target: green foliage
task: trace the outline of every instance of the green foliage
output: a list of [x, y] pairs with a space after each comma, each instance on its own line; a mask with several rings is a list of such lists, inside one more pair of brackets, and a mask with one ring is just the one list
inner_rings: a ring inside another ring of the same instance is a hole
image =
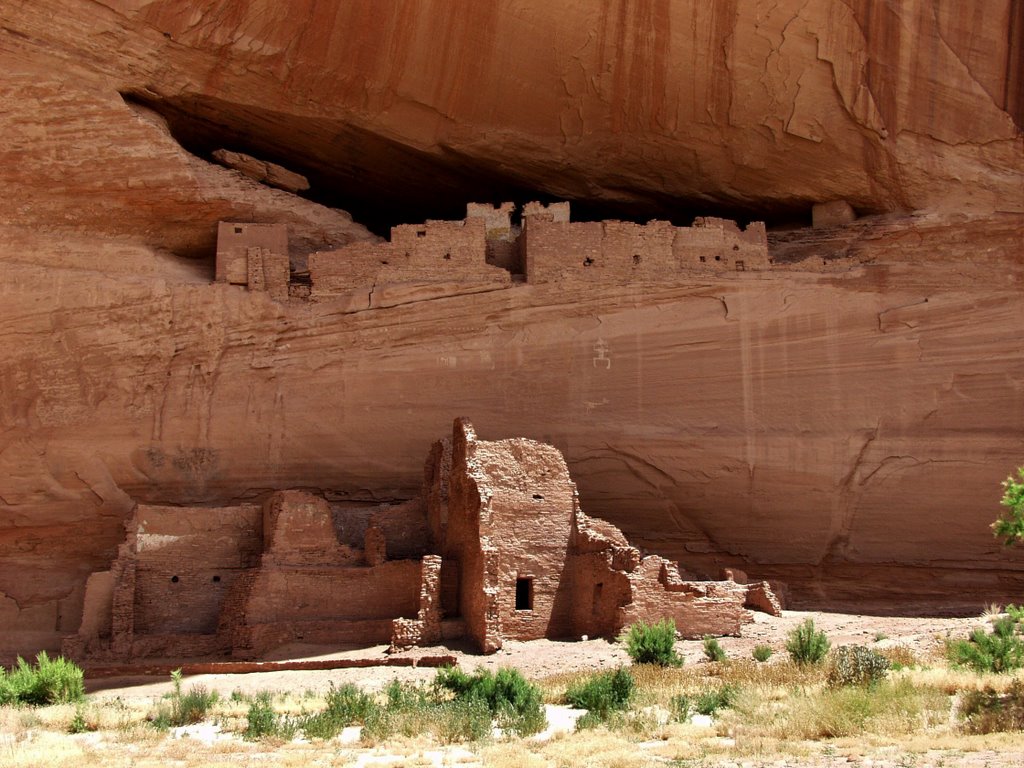
[[73, 734], [79, 734], [96, 730], [95, 726], [89, 723], [85, 716], [85, 711], [83, 706], [80, 702], [76, 707], [75, 714], [68, 727], [68, 733]]
[[352, 725], [364, 723], [370, 714], [377, 706], [373, 699], [354, 685], [346, 684], [336, 689], [332, 683], [326, 697], [327, 706], [324, 711], [300, 718], [296, 723], [308, 738], [330, 739], [340, 734], [344, 728]]
[[[615, 670], [594, 675], [569, 686], [565, 694], [566, 703], [576, 708], [586, 709], [591, 717], [586, 722], [592, 724], [605, 721], [612, 712], [625, 710], [633, 697], [636, 686], [635, 680], [628, 668], [621, 667]], [[587, 723], [581, 726], [578, 721], [577, 728], [588, 727]]]
[[773, 654], [773, 650], [770, 646], [763, 644], [758, 644], [753, 648], [752, 655], [753, 659], [758, 662], [766, 662]]
[[833, 651], [827, 679], [830, 686], [835, 687], [850, 685], [873, 685], [884, 679], [890, 666], [889, 660], [881, 654], [863, 646], [842, 646]]
[[1017, 636], [1019, 624], [1011, 616], [995, 620], [991, 633], [987, 633], [980, 627], [974, 629], [967, 640], [958, 640], [950, 642], [947, 647], [948, 658], [952, 663], [970, 667], [979, 672], [992, 672], [999, 673], [1008, 672], [1024, 666], [1024, 642]]
[[713, 715], [720, 709], [728, 708], [735, 702], [738, 690], [734, 685], [726, 684], [719, 688], [703, 692], [698, 695], [694, 703], [694, 707], [698, 713], [709, 716]]
[[1020, 467], [1017, 471], [1019, 480], [1015, 480], [1013, 476], [1008, 476], [1002, 484], [1005, 491], [999, 503], [1006, 508], [991, 526], [996, 537], [1002, 539], [1005, 545], [1010, 545], [1024, 541], [1024, 467]]
[[35, 666], [18, 657], [15, 667], [9, 673], [0, 667], [0, 704], [25, 704], [38, 706], [81, 701], [85, 696], [82, 670], [74, 663], [60, 656], [51, 660], [44, 650], [37, 655]]
[[677, 667], [682, 665], [683, 660], [675, 651], [676, 628], [673, 619], [665, 619], [652, 625], [641, 621], [632, 625], [625, 636], [626, 650], [634, 664], [653, 664], [664, 667]]
[[1024, 730], [1024, 682], [1018, 679], [1013, 682], [1006, 693], [1001, 694], [988, 687], [985, 691], [973, 691], [964, 693], [959, 711], [962, 727], [966, 732], [976, 734]]
[[195, 685], [183, 692], [182, 687], [182, 674], [180, 669], [171, 672], [173, 691], [166, 696], [169, 703], [160, 705], [151, 720], [152, 725], [161, 730], [173, 727], [178, 727], [201, 722], [219, 698], [216, 691], [209, 691], [204, 685]]
[[714, 637], [706, 634], [703, 639], [703, 651], [707, 659], [712, 662], [724, 662], [727, 658], [726, 652], [721, 646], [718, 640]]
[[248, 741], [275, 735], [277, 731], [278, 717], [272, 706], [271, 693], [262, 690], [251, 700], [247, 714], [247, 727], [242, 736]]
[[1009, 617], [1019, 624], [1024, 624], [1024, 606], [1017, 606], [1013, 604], [1006, 605], [1005, 611]]
[[825, 634], [816, 629], [813, 619], [808, 618], [804, 622], [788, 634], [786, 648], [792, 660], [799, 665], [818, 664], [822, 662], [829, 650], [830, 643]]
[[454, 743], [460, 741], [476, 741], [486, 738], [491, 732], [493, 715], [483, 698], [471, 695], [456, 695], [455, 699], [439, 700], [437, 695], [444, 687], [435, 685], [433, 691], [423, 687], [393, 681], [385, 690], [387, 703], [382, 707], [374, 707], [367, 712], [362, 734], [364, 740], [374, 744], [397, 735], [410, 737], [430, 733], [443, 743]]
[[498, 726], [521, 736], [529, 735], [543, 730], [547, 723], [540, 688], [529, 683], [516, 669], [502, 668], [495, 674], [479, 668], [471, 676], [457, 668], [440, 669], [434, 681], [434, 689], [449, 691], [455, 694], [456, 699], [474, 699], [484, 702], [492, 716], [496, 718]]
[[680, 723], [688, 721], [692, 713], [693, 707], [693, 702], [690, 697], [685, 694], [678, 694], [671, 697], [669, 704], [672, 720]]

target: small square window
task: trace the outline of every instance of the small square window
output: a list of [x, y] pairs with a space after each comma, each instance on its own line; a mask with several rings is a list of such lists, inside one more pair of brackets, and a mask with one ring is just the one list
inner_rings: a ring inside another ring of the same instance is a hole
[[242, 234], [243, 232], [243, 227], [239, 226], [235, 226], [234, 229], [234, 233], [237, 234]]
[[739, 260], [735, 262], [735, 265], [736, 271], [745, 271], [745, 265], [744, 261], [740, 260]]
[[700, 256], [699, 259], [700, 263], [705, 263], [706, 261], [706, 257], [704, 256]]
[[516, 581], [516, 595], [515, 610], [520, 611], [528, 611], [533, 610], [533, 578], [519, 577]]

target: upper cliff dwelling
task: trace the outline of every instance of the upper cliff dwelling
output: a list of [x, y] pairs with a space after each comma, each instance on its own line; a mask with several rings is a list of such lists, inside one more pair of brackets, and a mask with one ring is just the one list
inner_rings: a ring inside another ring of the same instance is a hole
[[514, 204], [470, 204], [462, 221], [428, 221], [423, 224], [393, 226], [389, 242], [354, 243], [339, 249], [290, 259], [286, 225], [221, 222], [218, 232], [215, 280], [269, 293], [275, 300], [289, 297], [342, 300], [356, 309], [378, 308], [414, 300], [508, 288], [517, 279], [533, 284], [555, 283], [616, 284], [669, 282], [712, 274], [766, 270], [769, 266], [767, 240], [764, 223], [755, 222], [741, 230], [734, 222], [710, 217], [697, 218], [689, 228], [655, 220], [645, 225], [619, 221], [571, 222], [569, 202], [545, 205], [534, 202], [523, 207], [521, 225], [513, 223]]
[[419, 496], [407, 503], [355, 510], [335, 508], [322, 497], [299, 491], [273, 492], [263, 503], [220, 508], [137, 505], [126, 524], [126, 536], [110, 569], [88, 577], [80, 630], [64, 641], [64, 652], [78, 659], [126, 661], [149, 658], [200, 658], [223, 654], [246, 660], [291, 643], [331, 645], [389, 643], [395, 649], [465, 639], [485, 654], [501, 649], [503, 641], [614, 635], [634, 621], [672, 618], [684, 637], [737, 634], [754, 609], [780, 614], [781, 605], [767, 582], [749, 584], [733, 570], [721, 581], [685, 579], [677, 564], [656, 555], [642, 556], [614, 526], [583, 513], [563, 458], [554, 447], [523, 439], [483, 442], [466, 419], [455, 421], [452, 437], [435, 444], [425, 464], [425, 483]]

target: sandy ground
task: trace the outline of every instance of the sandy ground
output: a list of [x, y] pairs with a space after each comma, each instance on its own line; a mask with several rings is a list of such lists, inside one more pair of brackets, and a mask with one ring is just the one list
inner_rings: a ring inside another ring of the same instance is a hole
[[[212, 766], [355, 766], [379, 768], [442, 766], [514, 768], [609, 768], [647, 766], [685, 768], [1024, 768], [1024, 734], [1006, 734], [980, 743], [967, 736], [940, 744], [850, 740], [812, 743], [791, 757], [774, 752], [761, 757], [730, 757], [728, 739], [699, 724], [676, 726], [659, 740], [631, 741], [624, 735], [555, 734], [543, 744], [520, 742], [440, 747], [422, 741], [371, 749], [360, 746], [355, 728], [332, 743], [250, 744], [220, 731], [217, 723], [204, 723], [185, 734], [143, 735], [143, 743], [119, 743], [116, 736], [101, 731], [73, 736], [22, 729], [18, 735], [0, 732], [0, 768], [46, 765], [108, 768], [132, 765], [136, 768]], [[719, 640], [731, 658], [747, 658], [756, 644], [769, 644], [781, 658], [787, 633], [810, 616], [834, 644], [902, 645], [923, 660], [940, 655], [946, 635], [962, 636], [982, 622], [977, 618], [905, 618], [787, 611], [781, 618], [755, 613], [755, 620], [744, 628], [742, 636]], [[484, 657], [459, 648], [448, 648], [463, 669], [515, 667], [532, 679], [565, 672], [609, 669], [629, 662], [620, 644], [590, 639], [570, 642], [538, 641], [526, 643], [510, 642], [498, 653]], [[249, 694], [264, 690], [293, 692], [322, 691], [332, 684], [352, 683], [376, 691], [392, 680], [429, 681], [436, 673], [435, 668], [371, 667], [322, 671], [284, 671], [242, 674], [197, 675], [186, 678], [186, 685], [200, 683], [228, 697], [234, 690]], [[167, 677], [88, 680], [91, 701], [120, 699], [119, 706], [148, 707], [172, 689]], [[343, 650], [298, 646], [280, 650], [274, 658], [351, 658], [384, 657], [385, 647]], [[701, 641], [683, 641], [676, 646], [690, 665], [703, 661]], [[573, 717], [549, 707], [549, 720], [571, 731]], [[718, 752], [687, 753], [688, 744], [721, 742]], [[436, 654], [439, 648], [410, 653]]]
[[[909, 618], [786, 611], [781, 618], [754, 612], [754, 622], [745, 626], [741, 636], [721, 638], [720, 643], [731, 658], [748, 658], [756, 644], [768, 644], [778, 653], [783, 653], [786, 634], [810, 616], [828, 636], [834, 646], [849, 644], [873, 644], [878, 636], [885, 635], [881, 645], [904, 645], [920, 656], [939, 653], [946, 634], [965, 635], [969, 629], [982, 623], [976, 618]], [[502, 650], [488, 656], [472, 653], [462, 647], [434, 648], [410, 652], [406, 655], [432, 655], [442, 650], [455, 656], [462, 669], [515, 667], [530, 679], [566, 672], [610, 669], [630, 662], [621, 645], [601, 639], [589, 639], [584, 641], [555, 641], [507, 642]], [[241, 674], [198, 675], [185, 678], [188, 682], [201, 683], [225, 696], [236, 690], [248, 694], [263, 690], [285, 691], [326, 690], [330, 684], [354, 683], [369, 690], [379, 690], [392, 680], [430, 681], [437, 672], [433, 668], [371, 667], [364, 668], [318, 671], [287, 671]], [[101, 696], [150, 699], [168, 692], [172, 688], [167, 678], [113, 678], [88, 681], [87, 690]], [[293, 646], [276, 652], [274, 659], [357, 658], [384, 657], [386, 646], [336, 652], [311, 646]], [[704, 659], [701, 640], [681, 641], [677, 647], [689, 665]]]

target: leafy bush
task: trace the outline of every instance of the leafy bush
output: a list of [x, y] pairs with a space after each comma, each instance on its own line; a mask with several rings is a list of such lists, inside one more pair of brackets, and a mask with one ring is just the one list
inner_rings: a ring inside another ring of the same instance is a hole
[[625, 637], [626, 650], [634, 664], [653, 664], [664, 667], [681, 666], [684, 660], [675, 652], [676, 627], [673, 619], [666, 619], [653, 624], [638, 622], [630, 627]]
[[275, 737], [290, 741], [298, 731], [299, 725], [297, 720], [284, 717], [276, 713], [272, 706], [272, 696], [270, 692], [262, 691], [252, 697], [247, 714], [247, 726], [242, 737], [247, 740], [255, 740], [268, 737]]
[[703, 692], [697, 696], [694, 707], [698, 713], [709, 716], [713, 715], [720, 709], [728, 708], [735, 702], [738, 690], [734, 685], [726, 684], [719, 688]]
[[991, 526], [995, 536], [1002, 539], [1006, 545], [1024, 542], [1024, 466], [1017, 469], [1019, 481], [1015, 480], [1011, 474], [1003, 483], [1004, 493], [1000, 501], [1001, 505], [1007, 508]]
[[833, 687], [852, 685], [873, 685], [885, 678], [890, 665], [889, 659], [865, 646], [842, 646], [833, 651], [828, 674], [828, 684]]
[[430, 733], [443, 743], [480, 740], [490, 735], [492, 726], [492, 714], [484, 699], [473, 696], [457, 696], [453, 699], [440, 701], [427, 688], [393, 681], [386, 689], [387, 702], [385, 706], [372, 708], [367, 712], [362, 734], [364, 740], [371, 743], [383, 741], [396, 735], [411, 737]]
[[565, 701], [573, 707], [587, 710], [598, 721], [604, 721], [611, 712], [626, 710], [634, 694], [636, 685], [633, 676], [627, 668], [621, 667], [615, 670], [595, 675], [569, 686], [565, 694]]
[[364, 723], [369, 715], [377, 706], [371, 697], [352, 684], [346, 684], [336, 689], [332, 682], [326, 697], [327, 705], [325, 711], [301, 717], [296, 724], [308, 738], [330, 739], [338, 735], [346, 727], [359, 723]]
[[808, 618], [804, 622], [789, 633], [786, 644], [786, 648], [792, 660], [799, 665], [818, 664], [822, 662], [829, 650], [830, 643], [825, 634], [816, 629], [813, 619]]
[[1024, 644], [1017, 635], [1018, 624], [1011, 616], [995, 620], [990, 634], [980, 627], [974, 629], [967, 640], [951, 641], [946, 649], [951, 663], [968, 666], [979, 672], [992, 672], [999, 673], [1008, 672], [1024, 666]]
[[773, 655], [773, 651], [770, 646], [763, 644], [758, 644], [753, 648], [752, 655], [753, 659], [758, 662], [765, 662]]
[[517, 670], [506, 668], [499, 669], [496, 675], [480, 668], [470, 676], [457, 668], [439, 670], [434, 682], [435, 689], [451, 691], [459, 699], [474, 699], [484, 702], [492, 716], [497, 718], [499, 727], [523, 737], [543, 730], [547, 723], [540, 688], [529, 683]]
[[151, 720], [153, 726], [163, 731], [170, 727], [178, 727], [201, 722], [219, 698], [216, 691], [209, 691], [204, 685], [193, 685], [186, 692], [182, 692], [182, 674], [180, 669], [171, 672], [173, 691], [167, 695], [169, 705], [161, 705]]
[[16, 665], [9, 673], [0, 667], [0, 704], [14, 704], [44, 705], [80, 702], [85, 696], [82, 670], [71, 661], [60, 656], [51, 660], [44, 650], [37, 655], [34, 666], [18, 656]]
[[706, 634], [703, 639], [703, 650], [706, 658], [712, 662], [724, 662], [727, 658], [726, 652], [721, 646], [718, 640], [714, 637]]
[[964, 694], [959, 711], [959, 715], [963, 723], [962, 727], [966, 732], [976, 734], [1024, 730], [1024, 682], [1018, 679], [1013, 682], [1006, 693], [1000, 694], [989, 688], [983, 691], [972, 691]]

